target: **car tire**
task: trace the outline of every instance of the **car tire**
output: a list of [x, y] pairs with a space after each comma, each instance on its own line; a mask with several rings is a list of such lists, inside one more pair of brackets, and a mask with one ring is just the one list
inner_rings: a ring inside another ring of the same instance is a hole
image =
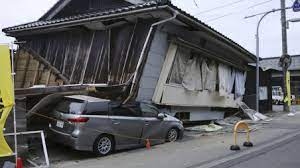
[[115, 144], [114, 140], [112, 136], [108, 135], [104, 134], [106, 135], [100, 135], [95, 141], [93, 147], [93, 151], [96, 155], [100, 156], [104, 156], [108, 155], [113, 152], [115, 145]]
[[174, 142], [178, 140], [179, 136], [179, 132], [177, 128], [171, 128], [167, 133], [166, 137], [166, 141], [169, 142]]

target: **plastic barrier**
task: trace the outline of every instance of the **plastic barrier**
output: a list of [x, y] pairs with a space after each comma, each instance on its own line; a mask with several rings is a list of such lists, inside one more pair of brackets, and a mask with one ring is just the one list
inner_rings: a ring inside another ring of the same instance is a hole
[[[3, 130], [6, 123], [6, 120], [10, 113], [14, 104], [13, 83], [12, 79], [11, 66], [11, 62], [9, 50], [9, 46], [7, 45], [0, 45], [0, 97], [1, 99], [0, 104], [4, 107], [0, 109], [0, 157], [4, 157], [13, 155], [13, 151], [11, 149], [8, 145], [3, 135]], [[14, 123], [9, 123], [12, 124]]]

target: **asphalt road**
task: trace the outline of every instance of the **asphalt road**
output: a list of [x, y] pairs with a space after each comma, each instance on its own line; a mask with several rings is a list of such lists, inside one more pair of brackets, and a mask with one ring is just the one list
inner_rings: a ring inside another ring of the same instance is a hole
[[[229, 167], [227, 166], [217, 166], [215, 167], [222, 168], [274, 168], [299, 168], [300, 166], [300, 136], [296, 136], [291, 140], [287, 142], [283, 145], [278, 145], [280, 146], [270, 149], [272, 150], [266, 149], [262, 149], [266, 151], [263, 151], [258, 155], [252, 157], [252, 158], [245, 160], [241, 157], [240, 163], [238, 163], [234, 165]], [[239, 162], [240, 161], [235, 161], [235, 162]]]
[[[268, 124], [264, 124], [255, 131], [251, 133], [251, 139], [254, 144], [254, 148], [246, 148], [241, 146], [242, 151], [230, 151], [229, 147], [232, 143], [232, 133], [205, 135], [187, 132], [185, 138], [178, 142], [165, 144], [154, 146], [149, 150], [142, 148], [134, 150], [121, 151], [106, 157], [98, 157], [88, 156], [84, 157], [85, 153], [73, 151], [68, 152], [62, 148], [53, 147], [52, 150], [57, 150], [49, 153], [51, 159], [52, 167], [57, 168], [71, 168], [75, 167], [96, 168], [111, 168], [115, 167], [130, 168], [151, 168], [155, 167], [160, 168], [168, 167], [173, 168], [242, 168], [246, 167], [263, 168], [279, 168], [300, 167], [297, 157], [300, 153], [300, 113], [294, 117], [282, 116], [274, 113], [272, 122]], [[241, 135], [240, 144], [244, 139]]]

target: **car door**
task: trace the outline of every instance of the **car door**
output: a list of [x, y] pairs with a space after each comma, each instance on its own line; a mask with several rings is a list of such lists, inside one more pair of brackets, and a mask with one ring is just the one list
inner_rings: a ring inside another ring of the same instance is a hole
[[157, 118], [159, 111], [157, 108], [149, 104], [145, 103], [141, 103], [140, 106], [140, 108], [142, 112], [144, 123], [143, 134], [143, 138], [148, 139], [152, 139], [152, 143], [158, 142], [158, 143], [164, 140], [165, 139], [164, 130], [164, 125], [165, 123], [163, 119], [159, 119]]
[[140, 140], [142, 133], [143, 126], [144, 124], [138, 104], [117, 105], [112, 103], [111, 105], [110, 103], [110, 110], [109, 117], [111, 121], [112, 130], [112, 134], [114, 134], [117, 145], [124, 146], [136, 145], [140, 143]]

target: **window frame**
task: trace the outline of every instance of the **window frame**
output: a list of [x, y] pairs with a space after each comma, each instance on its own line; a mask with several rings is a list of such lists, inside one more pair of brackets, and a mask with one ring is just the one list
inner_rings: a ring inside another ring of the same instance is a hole
[[[157, 117], [160, 112], [158, 108], [150, 104], [146, 103], [140, 103], [140, 109], [143, 117], [148, 117], [157, 118]], [[154, 116], [149, 116], [143, 115], [147, 113], [148, 112], [144, 112], [142, 106], [142, 105], [146, 106], [155, 111], [156, 113], [156, 115]]]
[[109, 103], [107, 102], [88, 102], [86, 105], [85, 112], [86, 110], [85, 115], [93, 115], [104, 116], [108, 116], [109, 114]]
[[[54, 110], [61, 113], [65, 114], [78, 115], [82, 115], [84, 114], [87, 102], [83, 100], [70, 98], [63, 98], [62, 101], [61, 101], [56, 104], [55, 105]], [[70, 109], [71, 104], [75, 104], [74, 103], [82, 105], [80, 107], [80, 109], [75, 109], [78, 110], [77, 112], [73, 113], [70, 112], [71, 109]], [[63, 108], [67, 108], [65, 107], [61, 107], [61, 105], [67, 105], [64, 103], [68, 103], [68, 111], [64, 111], [67, 109], [61, 109]]]
[[[119, 104], [111, 103], [109, 105], [109, 116], [113, 116], [128, 117], [142, 117], [142, 113], [140, 108], [139, 105], [140, 104], [135, 103], [137, 104], [127, 104], [123, 105]], [[129, 111], [133, 111], [129, 109], [131, 109], [135, 110], [135, 111], [137, 115], [120, 115], [118, 114], [116, 115], [113, 110], [115, 109], [113, 108], [122, 108]]]

